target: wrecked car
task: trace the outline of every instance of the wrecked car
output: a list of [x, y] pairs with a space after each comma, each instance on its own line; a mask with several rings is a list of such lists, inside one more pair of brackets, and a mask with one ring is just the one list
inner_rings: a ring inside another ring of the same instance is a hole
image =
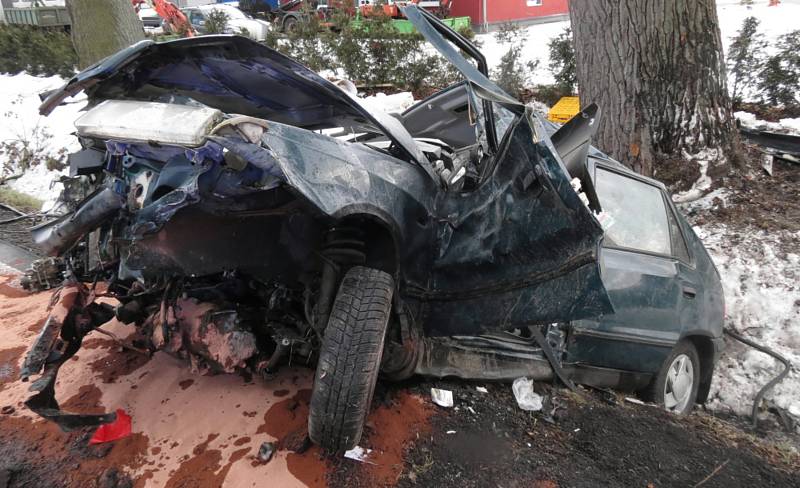
[[[47, 115], [68, 97], [86, 91], [88, 109], [75, 123], [82, 149], [69, 156], [71, 177], [84, 194], [68, 214], [33, 229], [34, 240], [51, 256], [62, 256], [67, 270], [59, 308], [51, 315], [21, 369], [24, 379], [41, 373], [27, 406], [66, 428], [109, 421], [114, 415], [78, 415], [60, 410], [53, 391], [58, 368], [77, 351], [84, 336], [112, 318], [135, 326], [151, 351], [163, 350], [187, 358], [195, 370], [228, 373], [244, 369], [269, 377], [284, 363], [317, 365], [308, 424], [310, 439], [332, 452], [352, 448], [359, 441], [377, 379], [400, 380], [415, 374], [498, 380], [520, 377], [649, 390], [655, 401], [680, 414], [705, 398], [721, 343], [723, 302], [718, 274], [699, 239], [676, 210], [661, 183], [639, 176], [589, 146], [600, 115], [593, 105], [558, 129], [488, 80], [486, 59], [471, 43], [424, 11], [409, 5], [405, 14], [436, 49], [462, 73], [464, 80], [424, 100], [397, 117], [370, 110], [329, 81], [270, 48], [238, 36], [208, 36], [157, 43], [142, 41], [83, 71], [45, 99], [40, 111]], [[94, 300], [99, 295], [116, 298], [117, 306]], [[89, 284], [106, 281], [104, 292]]]

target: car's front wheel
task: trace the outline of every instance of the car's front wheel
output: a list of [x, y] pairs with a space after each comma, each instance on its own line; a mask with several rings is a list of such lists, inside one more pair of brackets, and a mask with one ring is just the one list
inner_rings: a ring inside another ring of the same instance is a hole
[[700, 382], [700, 363], [698, 354], [694, 345], [688, 341], [682, 341], [676, 345], [648, 389], [645, 393], [646, 398], [663, 407], [668, 411], [680, 415], [690, 413], [696, 401]]
[[325, 332], [317, 367], [310, 405], [308, 425], [310, 439], [328, 451], [337, 452], [353, 448], [360, 439], [378, 376], [391, 309], [394, 284], [392, 276], [380, 270], [357, 266], [350, 269], [343, 279], [334, 302]]

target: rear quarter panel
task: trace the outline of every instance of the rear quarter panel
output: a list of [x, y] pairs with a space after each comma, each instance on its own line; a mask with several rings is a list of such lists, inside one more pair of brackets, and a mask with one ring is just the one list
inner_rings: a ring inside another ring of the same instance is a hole
[[693, 258], [697, 275], [702, 281], [702, 303], [700, 303], [698, 321], [693, 325], [687, 325], [682, 332], [682, 336], [701, 335], [716, 338], [723, 336], [724, 318], [724, 294], [719, 273], [710, 255], [699, 237], [681, 214], [677, 212], [679, 221], [687, 241], [687, 245]]

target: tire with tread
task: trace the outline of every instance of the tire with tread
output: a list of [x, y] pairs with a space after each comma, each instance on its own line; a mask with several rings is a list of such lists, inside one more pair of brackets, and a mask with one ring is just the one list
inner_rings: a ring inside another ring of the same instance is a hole
[[311, 398], [308, 425], [310, 439], [327, 451], [337, 452], [353, 448], [360, 440], [372, 398], [380, 366], [391, 309], [394, 284], [392, 276], [379, 270], [358, 266], [350, 269], [343, 279], [333, 304], [322, 344]]

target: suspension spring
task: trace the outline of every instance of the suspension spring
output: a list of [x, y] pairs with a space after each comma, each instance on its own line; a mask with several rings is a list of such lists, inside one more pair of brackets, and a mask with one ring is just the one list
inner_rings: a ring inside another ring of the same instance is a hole
[[361, 229], [350, 226], [340, 226], [333, 228], [326, 234], [324, 246], [320, 253], [323, 262], [322, 275], [317, 303], [315, 310], [313, 324], [318, 332], [323, 331], [327, 322], [337, 285], [343, 267], [365, 264], [366, 260], [366, 247]]
[[322, 256], [336, 264], [341, 266], [365, 264], [366, 260], [366, 247], [363, 237], [363, 231], [357, 227], [349, 226], [343, 226], [330, 229], [326, 235], [324, 247], [321, 252]]

